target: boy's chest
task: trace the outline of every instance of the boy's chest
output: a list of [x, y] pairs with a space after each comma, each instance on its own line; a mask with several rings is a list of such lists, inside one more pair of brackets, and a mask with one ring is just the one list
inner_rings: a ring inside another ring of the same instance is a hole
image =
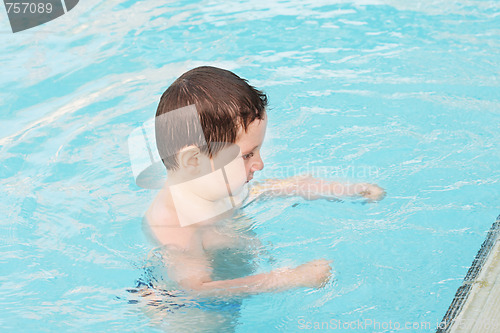
[[255, 249], [255, 245], [261, 244], [255, 236], [247, 233], [239, 232], [235, 230], [227, 229], [222, 230], [214, 228], [204, 232], [202, 239], [203, 247], [210, 261], [210, 265], [212, 268], [212, 279], [217, 280], [232, 279], [246, 276], [253, 273], [254, 269], [254, 262], [256, 258]]
[[228, 219], [221, 221], [218, 223], [202, 230], [200, 234], [203, 248], [206, 250], [211, 250], [228, 248], [241, 249], [249, 249], [259, 247], [261, 244], [256, 234], [251, 227], [250, 221], [247, 221], [240, 218], [238, 219]]
[[213, 250], [225, 248], [236, 248], [241, 247], [242, 243], [242, 235], [230, 229], [226, 230], [220, 230], [216, 228], [212, 227], [206, 229], [202, 231], [201, 236], [202, 245], [205, 250]]

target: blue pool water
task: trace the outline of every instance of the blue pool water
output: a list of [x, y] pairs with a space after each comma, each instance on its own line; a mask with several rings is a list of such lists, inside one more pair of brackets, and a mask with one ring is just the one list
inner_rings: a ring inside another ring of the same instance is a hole
[[[306, 331], [316, 323], [379, 322], [379, 328], [365, 327], [366, 332], [392, 332], [395, 324], [418, 323], [410, 332], [432, 332], [446, 311], [486, 233], [499, 212], [499, 133], [500, 4], [496, 1], [401, 1], [379, 0], [337, 1], [130, 1], [110, 0], [106, 1], [81, 1], [70, 13], [39, 27], [12, 35], [5, 14], [1, 19], [0, 137], [1, 305], [0, 325], [3, 331], [30, 332], [104, 332], [114, 330], [119, 332], [160, 331], [138, 305], [127, 302], [130, 289], [141, 276], [151, 245], [141, 231], [141, 218], [156, 192], [136, 187], [128, 159], [127, 138], [132, 130], [154, 115], [160, 95], [175, 78], [188, 69], [205, 64], [232, 70], [269, 94], [270, 101], [268, 134], [262, 151], [266, 167], [257, 178], [286, 176], [308, 171], [324, 177], [377, 183], [387, 190], [387, 197], [380, 203], [309, 201], [293, 198], [261, 201], [248, 206], [243, 214], [261, 240], [267, 256], [258, 262], [257, 273], [320, 258], [334, 259], [335, 279], [321, 290], [299, 289], [283, 293], [256, 295], [243, 299], [237, 315], [236, 332]], [[357, 325], [335, 329], [331, 331], [363, 331]]]

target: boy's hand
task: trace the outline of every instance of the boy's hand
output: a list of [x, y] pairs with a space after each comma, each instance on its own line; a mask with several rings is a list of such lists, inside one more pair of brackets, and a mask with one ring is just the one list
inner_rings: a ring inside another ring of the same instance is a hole
[[362, 196], [370, 201], [378, 201], [384, 198], [386, 194], [385, 190], [377, 185], [375, 184], [364, 183], [354, 184], [355, 190], [360, 196]]
[[323, 287], [328, 281], [331, 276], [331, 268], [330, 264], [334, 261], [331, 260], [317, 259], [301, 265], [293, 269], [292, 270], [293, 279], [302, 287], [319, 288]]

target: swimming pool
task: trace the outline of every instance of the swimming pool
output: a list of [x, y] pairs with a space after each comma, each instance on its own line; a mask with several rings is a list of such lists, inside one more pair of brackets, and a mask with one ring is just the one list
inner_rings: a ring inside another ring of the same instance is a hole
[[419, 325], [407, 331], [432, 332], [448, 307], [489, 227], [498, 215], [499, 150], [499, 3], [494, 1], [440, 1], [426, 2], [369, 0], [351, 1], [260, 1], [227, 3], [220, 1], [143, 2], [110, 0], [80, 2], [70, 13], [39, 27], [12, 35], [5, 19], [2, 23], [2, 61], [0, 131], [0, 209], [2, 234], [1, 326], [7, 331], [157, 331], [138, 307], [123, 300], [139, 278], [150, 246], [141, 230], [141, 217], [155, 193], [135, 186], [126, 144], [130, 131], [154, 115], [159, 96], [178, 74], [204, 63], [232, 70], [269, 94], [270, 102], [268, 133], [263, 151], [266, 167], [257, 179], [309, 171], [328, 178], [346, 178], [378, 183], [389, 192], [380, 203], [309, 201], [293, 198], [262, 201], [246, 207], [245, 214], [271, 257], [258, 262], [261, 271], [323, 257], [334, 259], [335, 280], [319, 291], [300, 289], [284, 293], [258, 295], [244, 299], [239, 310], [236, 332], [302, 331], [328, 321], [332, 330], [361, 331], [358, 322], [381, 326], [367, 331], [394, 332], [394, 323]]

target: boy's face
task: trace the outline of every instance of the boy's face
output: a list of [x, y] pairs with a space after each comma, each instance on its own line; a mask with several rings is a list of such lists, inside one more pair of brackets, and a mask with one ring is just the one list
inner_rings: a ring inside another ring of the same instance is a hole
[[171, 179], [168, 184], [172, 193], [174, 186], [193, 193], [209, 201], [218, 201], [229, 196], [238, 196], [244, 188], [244, 184], [249, 182], [253, 177], [254, 172], [263, 169], [264, 165], [260, 155], [260, 149], [264, 140], [267, 123], [267, 118], [261, 120], [257, 119], [248, 126], [247, 131], [240, 128], [235, 143], [218, 152], [212, 159], [205, 154], [200, 153], [200, 149], [194, 146], [187, 147], [180, 151], [178, 157], [180, 168], [174, 174], [170, 175]]
[[256, 119], [249, 125], [246, 132], [241, 127], [237, 139], [235, 143], [240, 147], [245, 167], [245, 171], [247, 178], [247, 182], [251, 180], [255, 171], [263, 170], [264, 164], [260, 155], [260, 149], [264, 140], [267, 124], [267, 117], [261, 120]]

